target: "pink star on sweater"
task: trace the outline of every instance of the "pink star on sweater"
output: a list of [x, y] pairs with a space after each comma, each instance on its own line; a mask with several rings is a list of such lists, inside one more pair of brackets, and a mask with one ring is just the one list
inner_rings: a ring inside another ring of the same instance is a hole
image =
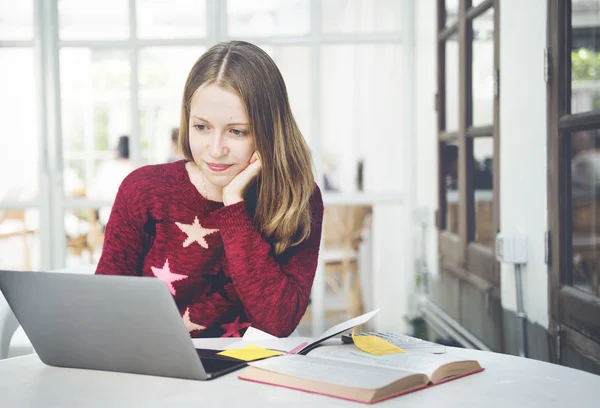
[[205, 236], [213, 233], [218, 231], [218, 229], [212, 229], [204, 228], [199, 222], [198, 217], [195, 217], [193, 224], [186, 224], [175, 222], [175, 223], [179, 228], [182, 231], [187, 234], [187, 239], [183, 242], [183, 247], [187, 248], [190, 245], [196, 242], [204, 248], [208, 250], [208, 245], [205, 239]]
[[162, 268], [151, 267], [152, 271], [156, 277], [166, 282], [172, 295], [176, 295], [176, 291], [172, 283], [173, 282], [181, 280], [188, 278], [188, 276], [179, 274], [171, 273], [169, 265], [168, 258]]
[[238, 316], [233, 322], [226, 324], [221, 325], [221, 329], [222, 327], [226, 332], [220, 337], [240, 337], [239, 331], [250, 326], [250, 322], [241, 323], [239, 322], [240, 316]]
[[190, 333], [197, 330], [200, 331], [205, 329], [205, 326], [200, 325], [192, 322], [190, 319], [190, 310], [188, 307], [182, 317], [184, 322], [185, 326]]

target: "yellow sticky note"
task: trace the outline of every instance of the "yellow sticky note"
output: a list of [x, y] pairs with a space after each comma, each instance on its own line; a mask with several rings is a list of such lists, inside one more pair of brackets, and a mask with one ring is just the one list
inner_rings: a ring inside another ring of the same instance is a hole
[[379, 337], [375, 336], [355, 336], [353, 330], [352, 335], [354, 344], [361, 350], [367, 353], [378, 356], [392, 354], [405, 353], [406, 351], [400, 348], [395, 345], [388, 342]]
[[251, 361], [259, 359], [281, 355], [282, 353], [280, 352], [269, 350], [259, 347], [253, 344], [249, 344], [249, 345], [243, 348], [237, 349], [231, 349], [222, 351], [217, 354], [245, 361]]

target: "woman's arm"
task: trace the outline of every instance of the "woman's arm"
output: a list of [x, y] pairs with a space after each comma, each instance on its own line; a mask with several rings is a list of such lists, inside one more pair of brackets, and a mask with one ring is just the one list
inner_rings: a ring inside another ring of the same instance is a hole
[[135, 183], [134, 176], [130, 175], [123, 182], [119, 188], [106, 228], [101, 258], [96, 269], [96, 274], [112, 275], [136, 275], [144, 254], [143, 235], [143, 218], [135, 215], [127, 199], [134, 193]]
[[311, 199], [311, 232], [309, 238], [297, 246], [290, 248], [276, 259], [272, 252], [272, 246], [262, 236], [257, 229], [246, 206], [246, 202], [241, 202], [221, 208], [213, 213], [222, 237], [230, 276], [252, 326], [279, 337], [290, 335], [297, 326], [306, 310], [317, 266], [323, 218], [323, 204], [320, 189], [316, 186]]

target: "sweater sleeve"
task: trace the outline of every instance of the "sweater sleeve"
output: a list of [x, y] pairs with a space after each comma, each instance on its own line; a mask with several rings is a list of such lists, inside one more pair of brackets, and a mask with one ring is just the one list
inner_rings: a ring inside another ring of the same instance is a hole
[[119, 188], [106, 228], [102, 252], [95, 274], [114, 275], [137, 275], [139, 264], [143, 258], [143, 218], [134, 216], [129, 200], [135, 191], [133, 176], [129, 175], [123, 182]]
[[320, 189], [316, 186], [310, 201], [311, 215], [311, 229], [310, 236], [298, 246], [292, 247], [278, 257], [273, 256], [272, 246], [258, 231], [244, 201], [220, 209], [214, 212], [216, 223], [220, 230], [224, 246], [226, 259], [233, 284], [252, 326], [279, 337], [289, 336], [297, 326], [306, 310], [317, 266], [321, 237], [323, 214], [323, 204]]

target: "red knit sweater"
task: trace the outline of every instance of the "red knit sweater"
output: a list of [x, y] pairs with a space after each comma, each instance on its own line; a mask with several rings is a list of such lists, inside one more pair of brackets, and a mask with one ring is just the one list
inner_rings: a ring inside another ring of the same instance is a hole
[[184, 160], [172, 163], [146, 166], [132, 172], [123, 182], [119, 189], [106, 230], [103, 250], [97, 269], [96, 274], [155, 276], [165, 281], [184, 319], [189, 319], [197, 328], [189, 333], [194, 337], [238, 337], [250, 325], [279, 337], [288, 336], [297, 326], [306, 309], [316, 269], [322, 228], [323, 206], [320, 190], [316, 186], [311, 198], [311, 233], [309, 239], [275, 257], [272, 252], [272, 246], [257, 230], [245, 201], [228, 206], [204, 198], [189, 180]]

